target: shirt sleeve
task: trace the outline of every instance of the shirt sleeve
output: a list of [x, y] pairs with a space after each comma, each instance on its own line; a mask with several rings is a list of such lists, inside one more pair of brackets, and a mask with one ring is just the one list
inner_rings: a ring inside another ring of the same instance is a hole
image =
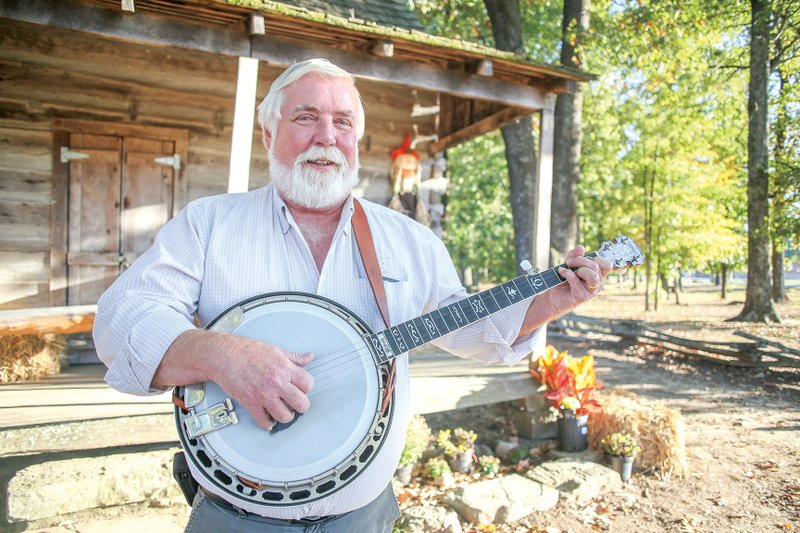
[[185, 331], [195, 329], [194, 318], [203, 276], [205, 249], [203, 226], [193, 213], [190, 205], [160, 230], [153, 245], [126, 270], [99, 299], [93, 334], [98, 355], [108, 368], [104, 381], [121, 392], [144, 395], [164, 392], [151, 386], [152, 378], [165, 353], [176, 337]]
[[[531, 300], [505, 308], [488, 317], [438, 339], [433, 344], [458, 356], [488, 363], [502, 362], [509, 365], [515, 364], [532, 352], [544, 333], [544, 328], [539, 328], [517, 340], [521, 328]], [[431, 297], [427, 306], [426, 313], [470, 296], [461, 284], [449, 253], [441, 241], [436, 240], [429, 269], [437, 274], [432, 278]]]

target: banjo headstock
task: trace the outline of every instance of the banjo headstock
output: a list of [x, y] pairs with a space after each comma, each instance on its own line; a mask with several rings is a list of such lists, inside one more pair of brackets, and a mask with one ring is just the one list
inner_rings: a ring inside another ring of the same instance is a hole
[[615, 269], [623, 269], [640, 265], [644, 262], [644, 255], [639, 245], [627, 236], [621, 235], [613, 239], [602, 243], [596, 253], [600, 256], [610, 261]]

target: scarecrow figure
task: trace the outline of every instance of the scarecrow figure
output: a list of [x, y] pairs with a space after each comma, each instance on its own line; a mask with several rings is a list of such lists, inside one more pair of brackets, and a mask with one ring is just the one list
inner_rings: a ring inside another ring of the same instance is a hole
[[411, 149], [410, 135], [406, 133], [404, 138], [403, 145], [392, 152], [391, 156], [393, 161], [390, 176], [390, 182], [393, 194], [389, 204], [390, 208], [403, 213], [426, 226], [430, 226], [430, 217], [425, 203], [420, 194], [420, 189], [422, 168], [419, 153]]

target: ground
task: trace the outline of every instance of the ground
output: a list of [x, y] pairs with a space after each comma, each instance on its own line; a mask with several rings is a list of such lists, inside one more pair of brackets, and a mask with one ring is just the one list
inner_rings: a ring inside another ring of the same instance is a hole
[[[600, 337], [589, 339], [552, 339], [558, 348], [577, 356], [594, 352], [599, 376], [608, 388], [623, 388], [645, 398], [662, 400], [683, 413], [690, 474], [684, 479], [662, 480], [639, 471], [620, 491], [583, 506], [562, 504], [549, 511], [534, 514], [519, 522], [494, 528], [487, 525], [465, 524], [465, 530], [510, 532], [659, 531], [730, 531], [735, 532], [800, 531], [800, 370], [744, 369], [691, 361], [680, 356]], [[792, 302], [778, 306], [785, 322], [776, 326], [723, 322], [740, 312], [744, 297], [743, 286], [734, 287], [724, 301], [710, 282], [687, 285], [680, 304], [662, 301], [657, 311], [645, 312], [641, 290], [611, 282], [603, 295], [581, 310], [582, 314], [601, 317], [644, 319], [678, 335], [702, 339], [731, 339], [736, 328], [777, 340], [800, 350], [800, 288], [791, 291]], [[151, 516], [153, 521], [146, 529], [154, 531], [180, 531], [189, 508], [179, 505], [156, 508], [140, 505], [94, 511], [60, 519], [60, 525], [31, 527], [35, 531], [142, 531], [141, 517]], [[496, 404], [428, 416], [432, 429], [461, 426], [475, 430], [486, 443], [496, 438], [506, 426], [510, 404]], [[423, 491], [430, 500], [441, 496], [441, 492], [432, 489]]]
[[[800, 531], [800, 370], [744, 369], [692, 361], [657, 350], [599, 338], [590, 340], [558, 339], [552, 343], [576, 356], [594, 353], [600, 379], [610, 388], [623, 388], [645, 398], [662, 400], [683, 413], [690, 474], [684, 479], [661, 480], [638, 472], [622, 490], [585, 505], [561, 505], [514, 524], [499, 527], [494, 531], [672, 531], [679, 532], [708, 531], [754, 532], [767, 531]], [[605, 294], [580, 312], [591, 316], [643, 319], [669, 330], [675, 335], [701, 339], [730, 339], [736, 327], [800, 349], [800, 290], [792, 291], [793, 302], [778, 307], [785, 321], [777, 326], [723, 322], [740, 311], [744, 294], [742, 288], [735, 289], [722, 301], [716, 288], [710, 283], [687, 286], [678, 305], [661, 301], [659, 311], [643, 312], [643, 297], [628, 286], [611, 284]], [[469, 426], [490, 441], [501, 426], [509, 406], [497, 405], [438, 415], [429, 420], [432, 426]], [[474, 531], [492, 530], [480, 525], [471, 525]]]

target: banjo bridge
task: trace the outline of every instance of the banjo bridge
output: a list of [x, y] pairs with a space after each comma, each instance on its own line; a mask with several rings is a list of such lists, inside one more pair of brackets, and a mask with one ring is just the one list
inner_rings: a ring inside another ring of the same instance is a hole
[[190, 415], [185, 417], [186, 430], [189, 438], [195, 438], [216, 430], [238, 423], [238, 418], [236, 414], [233, 410], [233, 405], [230, 399], [226, 398], [224, 401], [217, 404], [200, 413]]

